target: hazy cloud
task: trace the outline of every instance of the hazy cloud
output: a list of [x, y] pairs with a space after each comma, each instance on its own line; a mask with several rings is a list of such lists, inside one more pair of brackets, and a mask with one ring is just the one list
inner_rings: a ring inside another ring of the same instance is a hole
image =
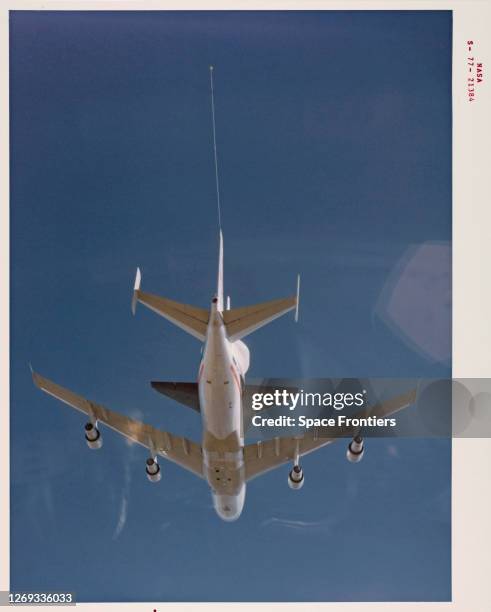
[[328, 517], [315, 521], [296, 520], [276, 517], [272, 517], [265, 520], [260, 524], [260, 527], [265, 527], [274, 526], [283, 527], [288, 529], [301, 530], [329, 530], [337, 522], [334, 518]]
[[126, 523], [127, 518], [128, 498], [124, 496], [121, 501], [121, 505], [119, 517], [117, 525], [115, 531], [113, 535], [113, 540], [117, 539], [121, 533]]
[[131, 474], [130, 467], [131, 457], [129, 457], [127, 462], [125, 466], [124, 481], [122, 492], [122, 496], [118, 520], [113, 536], [113, 540], [115, 540], [119, 537], [123, 530], [125, 526], [127, 520], [129, 497], [129, 492], [131, 481]]

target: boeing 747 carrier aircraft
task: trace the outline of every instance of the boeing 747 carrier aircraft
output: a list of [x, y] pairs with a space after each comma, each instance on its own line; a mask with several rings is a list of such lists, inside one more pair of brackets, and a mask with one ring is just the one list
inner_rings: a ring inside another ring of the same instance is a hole
[[[158, 457], [170, 460], [206, 480], [210, 486], [216, 512], [225, 521], [235, 521], [241, 514], [245, 500], [246, 482], [284, 463], [292, 462], [292, 468], [287, 478], [291, 488], [299, 490], [305, 481], [299, 457], [331, 443], [336, 438], [317, 437], [315, 432], [301, 436], [279, 437], [247, 445], [244, 444], [244, 414], [245, 398], [262, 389], [245, 385], [245, 379], [250, 359], [249, 351], [242, 338], [293, 309], [297, 319], [299, 300], [299, 277], [295, 296], [240, 308], [224, 308], [223, 277], [223, 239], [220, 231], [218, 286], [208, 310], [180, 303], [141, 291], [141, 270], [137, 270], [132, 305], [133, 313], [138, 301], [204, 343], [204, 348], [196, 382], [152, 382], [153, 388], [201, 413], [203, 432], [201, 444], [139, 422], [86, 399], [33, 372], [34, 383], [44, 391], [86, 414], [89, 419], [85, 426], [85, 438], [90, 449], [98, 449], [102, 444], [99, 422], [107, 426], [146, 448], [149, 453], [146, 463], [147, 478], [152, 482], [158, 482], [162, 478]], [[402, 409], [414, 401], [414, 391], [377, 406], [371, 413], [382, 417]], [[358, 462], [364, 454], [364, 441], [355, 433], [346, 453], [351, 462]]]
[[[197, 382], [152, 382], [155, 389], [179, 402], [192, 408], [201, 414], [203, 429], [201, 444], [137, 421], [84, 398], [33, 372], [34, 383], [42, 390], [85, 414], [88, 418], [85, 428], [85, 439], [90, 449], [97, 449], [102, 446], [101, 423], [147, 449], [146, 474], [151, 483], [161, 480], [160, 458], [168, 459], [207, 481], [210, 487], [216, 512], [225, 522], [238, 519], [243, 509], [247, 482], [259, 475], [286, 463], [293, 464], [287, 479], [291, 488], [298, 489], [304, 485], [304, 475], [300, 463], [301, 456], [327, 445], [336, 438], [318, 437], [315, 432], [301, 436], [280, 437], [245, 445], [244, 434], [248, 396], [262, 388], [245, 385], [245, 378], [250, 362], [249, 350], [243, 341], [244, 337], [289, 311], [293, 311], [298, 319], [300, 277], [298, 277], [296, 294], [286, 298], [244, 307], [230, 308], [230, 299], [224, 305], [223, 276], [223, 238], [221, 230], [213, 98], [213, 81], [210, 69], [213, 118], [213, 132], [220, 232], [217, 288], [208, 309], [191, 306], [141, 291], [141, 270], [137, 269], [132, 304], [133, 314], [138, 301], [204, 343]], [[410, 393], [378, 406], [372, 413], [384, 417], [414, 402], [414, 394]], [[364, 443], [358, 432], [353, 431], [353, 438], [348, 447], [348, 460], [358, 462], [364, 454]]]

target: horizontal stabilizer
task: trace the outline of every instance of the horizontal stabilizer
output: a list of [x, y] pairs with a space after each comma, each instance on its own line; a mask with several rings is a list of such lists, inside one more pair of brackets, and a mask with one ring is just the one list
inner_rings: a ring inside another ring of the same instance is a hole
[[242, 338], [277, 318], [290, 311], [296, 309], [298, 301], [297, 295], [287, 298], [275, 300], [250, 306], [223, 311], [223, 317], [226, 327], [229, 339], [235, 341]]
[[209, 312], [204, 309], [184, 304], [162, 297], [141, 291], [140, 287], [141, 283], [141, 275], [139, 267], [136, 276], [132, 301], [132, 312], [135, 313], [136, 305], [138, 301], [168, 320], [191, 335], [204, 342], [206, 336], [207, 326], [209, 318]]
[[198, 391], [198, 387], [197, 383], [191, 382], [179, 382], [157, 381], [152, 381], [151, 385], [154, 389], [179, 403], [189, 407], [200, 413], [200, 408]]

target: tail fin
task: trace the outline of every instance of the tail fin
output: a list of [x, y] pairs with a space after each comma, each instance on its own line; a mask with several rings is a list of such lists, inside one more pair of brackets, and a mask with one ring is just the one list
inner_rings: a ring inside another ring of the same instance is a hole
[[138, 266], [136, 273], [134, 288], [131, 306], [132, 314], [135, 315], [137, 302], [138, 300], [138, 293], [140, 288], [141, 282], [141, 272], [139, 267]]
[[224, 311], [224, 307], [223, 276], [223, 236], [220, 228], [219, 239], [219, 256], [218, 267], [217, 290], [217, 307], [219, 311]]

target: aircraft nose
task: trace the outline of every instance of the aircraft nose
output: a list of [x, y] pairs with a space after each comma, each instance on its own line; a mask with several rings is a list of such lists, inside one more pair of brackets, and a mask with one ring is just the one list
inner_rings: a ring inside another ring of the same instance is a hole
[[245, 486], [243, 486], [239, 493], [235, 495], [216, 494], [212, 494], [215, 511], [221, 519], [227, 522], [232, 522], [237, 520], [240, 516], [243, 509], [245, 498]]
[[227, 505], [225, 505], [220, 507], [216, 507], [216, 511], [221, 519], [227, 522], [232, 522], [237, 520], [240, 516], [241, 510], [237, 511]]

